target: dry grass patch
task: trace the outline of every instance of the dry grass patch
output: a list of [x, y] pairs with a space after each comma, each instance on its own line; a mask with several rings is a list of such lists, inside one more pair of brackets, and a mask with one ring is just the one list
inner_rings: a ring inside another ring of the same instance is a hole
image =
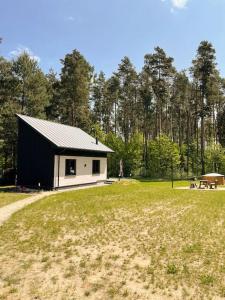
[[24, 199], [31, 195], [28, 194], [20, 193], [15, 192], [15, 188], [10, 186], [8, 187], [0, 187], [0, 208], [16, 201]]

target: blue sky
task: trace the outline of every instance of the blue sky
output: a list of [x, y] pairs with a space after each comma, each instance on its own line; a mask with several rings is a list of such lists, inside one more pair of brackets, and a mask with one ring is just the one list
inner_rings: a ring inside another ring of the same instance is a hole
[[1, 0], [0, 17], [0, 36], [3, 37], [3, 42], [0, 46], [0, 55], [9, 58], [26, 48], [32, 56], [40, 61], [41, 68], [47, 73], [50, 67], [60, 72], [60, 59], [75, 48], [79, 50], [94, 67], [96, 71], [103, 70], [108, 77], [117, 67], [124, 55], [129, 56], [138, 71], [142, 68], [144, 54], [152, 52], [155, 46], [160, 46], [171, 56], [175, 58], [175, 66], [180, 70], [189, 67], [201, 40], [210, 40], [216, 49], [218, 66], [223, 76], [225, 76], [225, 0], [18, 0]]

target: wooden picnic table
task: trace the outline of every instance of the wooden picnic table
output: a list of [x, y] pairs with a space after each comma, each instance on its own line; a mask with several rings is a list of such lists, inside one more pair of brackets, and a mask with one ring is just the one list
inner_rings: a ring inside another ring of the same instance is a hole
[[209, 187], [209, 181], [207, 180], [200, 180], [199, 187], [199, 189], [204, 189]]
[[209, 187], [211, 189], [217, 189], [217, 183], [215, 182], [210, 182]]

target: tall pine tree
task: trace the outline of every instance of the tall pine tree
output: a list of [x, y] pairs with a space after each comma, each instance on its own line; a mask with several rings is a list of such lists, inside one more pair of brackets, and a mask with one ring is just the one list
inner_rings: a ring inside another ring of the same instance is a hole
[[76, 126], [86, 130], [90, 130], [90, 109], [89, 105], [90, 89], [91, 80], [93, 72], [93, 69], [83, 56], [76, 50], [73, 50], [73, 53], [67, 54], [63, 60], [61, 60], [62, 65], [63, 65], [60, 76], [61, 84], [60, 88], [61, 92], [61, 97], [63, 100], [61, 103], [62, 111], [62, 115], [61, 117], [62, 121], [72, 126]]

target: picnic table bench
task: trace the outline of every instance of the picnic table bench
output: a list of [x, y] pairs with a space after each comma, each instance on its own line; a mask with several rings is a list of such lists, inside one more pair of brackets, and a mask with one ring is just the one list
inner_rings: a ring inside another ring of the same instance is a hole
[[210, 189], [217, 189], [217, 183], [215, 182], [211, 182], [209, 185]]
[[191, 182], [190, 185], [190, 189], [193, 189], [197, 188], [197, 184], [195, 182]]
[[200, 180], [199, 187], [199, 189], [204, 189], [209, 187], [209, 183], [208, 180]]

